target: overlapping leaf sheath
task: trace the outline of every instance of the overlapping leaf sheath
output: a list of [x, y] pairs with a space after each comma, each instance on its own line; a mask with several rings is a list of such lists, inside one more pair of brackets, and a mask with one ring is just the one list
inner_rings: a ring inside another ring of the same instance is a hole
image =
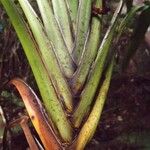
[[110, 63], [105, 76], [105, 80], [104, 80], [102, 85], [99, 91], [98, 95], [96, 99], [96, 101], [88, 118], [81, 129], [81, 130], [77, 138], [76, 149], [76, 150], [80, 150], [84, 149], [85, 146], [93, 136], [97, 127], [103, 108], [107, 95], [109, 87], [112, 74], [113, 67], [114, 63], [114, 59], [112, 59], [111, 63]]
[[[70, 28], [68, 15], [65, 15], [68, 12], [62, 13], [60, 11], [64, 11], [63, 8], [59, 9], [59, 13], [60, 15], [64, 15], [61, 19], [62, 20], [64, 24], [63, 25], [59, 25], [59, 23], [55, 17], [53, 11], [52, 4], [50, 5], [48, 1], [49, 0], [37, 0], [37, 2], [42, 18], [46, 32], [47, 35], [49, 39], [53, 44], [55, 51], [55, 52], [60, 63], [60, 65], [64, 71], [64, 73], [66, 76], [66, 77], [70, 78], [74, 72], [74, 63], [70, 54], [69, 55], [69, 51], [71, 54], [73, 44], [71, 30]], [[60, 6], [58, 3], [58, 6], [63, 7], [62, 3]], [[57, 5], [55, 0], [53, 4]], [[62, 28], [64, 32], [61, 31], [61, 27]], [[65, 41], [66, 39], [66, 43]]]
[[86, 38], [87, 38], [89, 26], [91, 13], [92, 1], [90, 0], [81, 0], [79, 3], [78, 13], [77, 22], [77, 29], [76, 33], [74, 49], [73, 50], [73, 54], [74, 60], [75, 60], [77, 64], [79, 64], [81, 56], [82, 56], [84, 50], [85, 42]]
[[[101, 32], [102, 19], [101, 15], [97, 16], [94, 16], [93, 14], [91, 22], [91, 27], [88, 40], [87, 41], [85, 44], [86, 44], [84, 54], [83, 52], [83, 56], [79, 65], [76, 72], [73, 77], [71, 82], [72, 86], [72, 88], [75, 94], [82, 88], [88, 75], [90, 68], [90, 67], [92, 64], [97, 53], [100, 42]], [[102, 6], [102, 2], [101, 0], [97, 0], [93, 5], [98, 8], [101, 8]]]
[[73, 115], [74, 125], [75, 127], [79, 127], [81, 123], [83, 118], [88, 111], [89, 111], [91, 103], [92, 103], [94, 96], [103, 72], [104, 66], [106, 59], [107, 56], [114, 37], [117, 24], [118, 15], [120, 14], [123, 5], [123, 1], [121, 0], [119, 4], [118, 8], [115, 13], [112, 19], [111, 24], [111, 25], [107, 31], [101, 44], [99, 49], [98, 54], [95, 61], [92, 69], [91, 74], [85, 87], [81, 95], [81, 99]]
[[70, 16], [67, 8], [67, 4], [66, 4], [65, 0], [52, 0], [52, 2], [54, 13], [55, 16], [63, 36], [65, 42], [71, 54], [72, 51], [73, 45], [73, 40], [71, 28]]
[[11, 0], [1, 0], [1, 2], [6, 10], [15, 29], [22, 45], [24, 49], [26, 55], [28, 59], [35, 77], [36, 81], [38, 86], [46, 109], [49, 116], [58, 129], [62, 138], [66, 141], [70, 141], [72, 137], [72, 129], [65, 115], [61, 105], [55, 92], [55, 90], [48, 74], [47, 70], [43, 64], [43, 62], [39, 54], [40, 54], [39, 51], [38, 47], [35, 42], [34, 39], [27, 28], [23, 20], [22, 21], [22, 16], [20, 16], [14, 4]]
[[67, 4], [71, 19], [71, 21], [73, 29], [72, 29], [75, 35], [76, 25], [77, 14], [78, 10], [79, 0], [66, 0], [66, 4]]
[[[35, 13], [31, 6], [27, 0], [21, 1], [23, 0], [19, 0], [19, 2], [26, 16], [35, 39], [40, 49], [39, 54], [47, 70], [53, 84], [56, 90], [58, 96], [64, 101], [66, 108], [70, 111], [72, 111], [72, 96], [68, 85], [66, 81], [60, 68], [55, 54], [52, 46], [45, 33], [45, 31], [38, 17]], [[66, 62], [69, 64], [72, 62]], [[65, 66], [66, 68], [68, 67], [66, 66]]]
[[[42, 98], [43, 106], [31, 88], [23, 81], [17, 78], [11, 81], [10, 83], [16, 86], [21, 95], [33, 124], [39, 135], [44, 145], [45, 149], [71, 149], [82, 150], [92, 137], [98, 124], [107, 94], [113, 69], [114, 59], [108, 64], [115, 53], [115, 47], [119, 40], [119, 38], [124, 30], [128, 25], [137, 11], [141, 10], [142, 6], [132, 6], [130, 2], [127, 14], [122, 20], [122, 16], [118, 19], [124, 3], [124, 0], [120, 0], [119, 5], [113, 16], [108, 29], [107, 30], [100, 44], [101, 37], [104, 34], [101, 31], [103, 23], [102, 19], [106, 4], [104, 0], [35, 0], [37, 9], [33, 6], [31, 0], [19, 0], [17, 1], [19, 5], [16, 5], [14, 0], [0, 0], [7, 12], [21, 42], [32, 69], [34, 75]], [[149, 15], [149, 3], [148, 3], [147, 7], [143, 13]], [[74, 132], [75, 128], [81, 129], [78, 135]], [[148, 24], [144, 28], [144, 32], [146, 31]], [[75, 109], [74, 104], [78, 104]], [[78, 100], [78, 103], [72, 100]], [[112, 48], [112, 52], [108, 51]], [[102, 73], [104, 77], [102, 81]]]

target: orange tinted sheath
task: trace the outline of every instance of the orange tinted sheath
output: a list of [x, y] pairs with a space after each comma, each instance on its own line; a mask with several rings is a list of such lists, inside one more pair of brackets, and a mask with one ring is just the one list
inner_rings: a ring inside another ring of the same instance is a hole
[[22, 80], [18, 78], [16, 78], [12, 80], [11, 79], [10, 84], [12, 84], [16, 87], [20, 94], [24, 102], [26, 108], [28, 112], [30, 118], [37, 132], [40, 137], [43, 144], [46, 150], [60, 150], [61, 148], [61, 146], [51, 127], [48, 122], [47, 119], [44, 114], [43, 110], [42, 106], [43, 107], [40, 101], [36, 95], [30, 87]]

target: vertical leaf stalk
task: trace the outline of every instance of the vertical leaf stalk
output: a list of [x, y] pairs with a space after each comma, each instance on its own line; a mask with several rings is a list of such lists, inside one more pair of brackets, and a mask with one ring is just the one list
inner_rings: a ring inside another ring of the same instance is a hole
[[93, 99], [98, 86], [99, 82], [101, 78], [104, 67], [104, 66], [106, 59], [107, 56], [114, 37], [117, 24], [118, 17], [122, 9], [123, 3], [123, 1], [121, 0], [117, 9], [112, 19], [111, 24], [109, 28], [106, 33], [104, 38], [99, 49], [99, 51], [93, 66], [90, 76], [86, 85], [81, 95], [80, 101], [73, 115], [74, 126], [77, 127], [79, 127], [81, 123], [83, 118], [88, 111], [92, 102]]
[[74, 33], [75, 35], [76, 24], [77, 18], [77, 14], [78, 10], [79, 0], [66, 0], [66, 1], [68, 8], [71, 18], [71, 20], [73, 28]]
[[[53, 44], [54, 49], [58, 59], [59, 63], [63, 70], [65, 75], [69, 78], [73, 75], [74, 71], [74, 65], [75, 65], [72, 58], [70, 54], [71, 52], [72, 49], [70, 47], [72, 46], [72, 42], [69, 42], [67, 40], [68, 44], [70, 43], [71, 46], [69, 47], [68, 45], [68, 48], [65, 42], [63, 37], [61, 31], [58, 25], [58, 23], [54, 15], [52, 6], [49, 4], [48, 0], [36, 0], [41, 14], [44, 25], [46, 32], [47, 35], [49, 39]], [[71, 41], [71, 37], [66, 37], [69, 38]], [[64, 26], [65, 30], [68, 30], [65, 28]], [[69, 32], [67, 32], [68, 34], [69, 36]], [[70, 50], [70, 53], [69, 52]]]
[[52, 3], [54, 12], [56, 19], [57, 20], [63, 36], [67, 46], [70, 52], [72, 52], [73, 44], [73, 40], [72, 35], [70, 18], [69, 14], [65, 0], [52, 0]]
[[89, 24], [91, 16], [91, 9], [92, 1], [90, 0], [80, 0], [79, 5], [78, 13], [77, 22], [77, 31], [75, 39], [75, 46], [73, 50], [73, 54], [74, 60], [75, 60], [78, 65], [80, 61], [80, 59], [84, 50], [85, 42], [87, 38], [89, 26]]
[[114, 61], [114, 59], [113, 59], [110, 64], [107, 70], [105, 77], [105, 79], [101, 87], [98, 95], [96, 99], [96, 101], [89, 116], [87, 120], [84, 124], [83, 127], [82, 127], [78, 137], [77, 138], [76, 146], [76, 150], [83, 150], [86, 144], [90, 141], [94, 134], [100, 119], [104, 105], [107, 95], [109, 87], [112, 74], [113, 67]]
[[39, 53], [48, 71], [48, 75], [50, 75], [51, 80], [54, 85], [55, 88], [60, 99], [61, 97], [65, 104], [65, 105], [68, 110], [68, 111], [72, 111], [72, 96], [68, 85], [61, 71], [55, 55], [53, 50], [51, 46], [49, 41], [46, 36], [43, 28], [42, 25], [31, 6], [28, 2], [27, 0], [21, 1], [23, 0], [19, 0], [19, 2], [27, 18], [36, 41], [37, 41], [40, 51]]
[[41, 59], [39, 55], [38, 48], [35, 43], [25, 24], [22, 19], [22, 16], [20, 16], [18, 11], [14, 4], [11, 0], [1, 0], [1, 2], [3, 5], [14, 27], [22, 45], [24, 49], [26, 55], [30, 64], [34, 75], [41, 94], [46, 109], [48, 114], [51, 118], [58, 129], [61, 136], [65, 141], [70, 141], [72, 136], [72, 129], [68, 121], [60, 104], [58, 100], [54, 89], [50, 79]]
[[[90, 67], [96, 56], [98, 50], [99, 42], [100, 44], [101, 31], [101, 27], [102, 19], [100, 15], [98, 16], [100, 17], [96, 16], [92, 16], [91, 26], [91, 30], [89, 34], [89, 38], [86, 44], [84, 53], [78, 68], [76, 72], [73, 77], [72, 82], [72, 88], [75, 94], [82, 88], [84, 84], [88, 74]], [[102, 0], [95, 0], [97, 1], [93, 4], [98, 8], [101, 8], [102, 6]]]

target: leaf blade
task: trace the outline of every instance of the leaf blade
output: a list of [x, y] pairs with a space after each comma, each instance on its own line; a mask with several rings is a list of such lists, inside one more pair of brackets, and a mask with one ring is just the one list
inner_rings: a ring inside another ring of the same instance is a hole
[[76, 61], [78, 65], [80, 60], [80, 59], [82, 55], [82, 53], [84, 49], [85, 42], [88, 34], [89, 25], [91, 14], [91, 9], [92, 1], [90, 0], [81, 0], [79, 4], [79, 7], [77, 21], [77, 28], [75, 40], [75, 45], [73, 51], [73, 57], [75, 61]]
[[66, 0], [66, 1], [68, 8], [68, 9], [70, 13], [72, 24], [74, 33], [75, 35], [76, 23], [78, 9], [78, 7], [79, 3], [78, 5], [79, 1], [78, 0], [74, 0], [70, 1], [71, 0]]
[[64, 38], [64, 40], [71, 54], [73, 46], [73, 40], [71, 28], [70, 16], [69, 16], [66, 3], [65, 0], [52, 0], [52, 2], [54, 13], [55, 16], [57, 21], [58, 21], [59, 28], [61, 29], [62, 34]]
[[89, 116], [87, 120], [84, 124], [77, 138], [76, 145], [76, 149], [82, 150], [89, 141], [92, 138], [94, 134], [100, 119], [103, 108], [107, 95], [109, 87], [112, 74], [113, 67], [114, 61], [113, 59], [110, 63], [105, 76], [105, 79], [101, 87], [98, 95], [96, 99], [96, 101]]
[[114, 14], [113, 19], [112, 17], [111, 25], [108, 29], [102, 42], [100, 46], [99, 51], [94, 64], [92, 70], [90, 77], [85, 87], [83, 92], [82, 92], [80, 101], [73, 115], [74, 126], [77, 127], [79, 127], [81, 123], [83, 118], [87, 112], [88, 112], [93, 99], [97, 88], [104, 68], [104, 66], [108, 52], [112, 42], [113, 37], [114, 37], [117, 24], [118, 16], [120, 13], [122, 9], [123, 3], [123, 1], [120, 1], [118, 8]]
[[[59, 65], [52, 47], [50, 44], [50, 43], [46, 36], [42, 25], [38, 17], [35, 13], [31, 6], [28, 2], [27, 0], [21, 1], [23, 0], [19, 0], [19, 2], [27, 18], [34, 36], [38, 44], [40, 50], [39, 53], [41, 56], [43, 62], [48, 71], [48, 74], [50, 77], [59, 97], [61, 97], [62, 95], [63, 100], [68, 111], [72, 111], [72, 106], [73, 108], [72, 101], [72, 96], [68, 85], [60, 69]], [[68, 62], [67, 62], [68, 64], [70, 63]], [[70, 69], [67, 71], [69, 71]]]
[[[51, 81], [47, 73], [47, 71], [43, 64], [38, 51], [38, 48], [32, 36], [28, 30], [26, 25], [24, 21], [22, 19], [22, 15], [21, 17], [17, 10], [17, 9], [14, 4], [11, 0], [1, 0], [1, 2], [3, 5], [14, 27], [22, 45], [24, 49], [26, 55], [30, 64], [35, 78], [38, 86], [47, 111], [49, 116], [51, 116], [61, 135], [64, 139], [64, 140], [68, 141], [71, 140], [72, 134], [72, 129], [70, 125], [58, 100], [53, 86]], [[52, 106], [53, 110], [51, 108]]]
[[[71, 75], [72, 76], [74, 70], [73, 66], [74, 66], [74, 63], [71, 56], [69, 53], [69, 50], [71, 54], [71, 49], [72, 51], [71, 45], [69, 48], [69, 46], [67, 47], [66, 43], [72, 45], [71, 42], [67, 41], [65, 44], [64, 37], [62, 35], [61, 31], [58, 25], [58, 23], [53, 13], [52, 7], [49, 3], [48, 0], [36, 0], [41, 14], [44, 25], [47, 35], [49, 39], [53, 44], [57, 54], [57, 56], [61, 62], [62, 63], [63, 61], [72, 64], [70, 67], [72, 70], [72, 71], [68, 77], [67, 75], [68, 79]], [[70, 39], [72, 38], [67, 37]], [[67, 65], [69, 66], [69, 64]]]
[[[101, 18], [102, 20], [101, 16], [97, 17], [98, 16], [92, 16], [91, 25], [91, 30], [89, 34], [89, 38], [86, 44], [84, 53], [78, 68], [73, 77], [71, 81], [72, 87], [73, 90], [75, 94], [82, 89], [82, 88], [84, 84], [86, 79], [89, 72], [90, 67], [95, 58], [97, 53], [100, 40], [101, 34]], [[102, 6], [102, 1], [97, 0], [95, 4], [95, 5], [97, 8], [101, 8]]]

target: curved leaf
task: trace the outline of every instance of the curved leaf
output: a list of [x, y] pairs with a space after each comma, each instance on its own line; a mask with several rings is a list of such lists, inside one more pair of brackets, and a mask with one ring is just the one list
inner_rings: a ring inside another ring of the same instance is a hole
[[[72, 96], [68, 85], [66, 80], [61, 71], [55, 54], [52, 47], [45, 34], [42, 24], [39, 20], [38, 16], [35, 13], [31, 6], [27, 0], [21, 1], [23, 0], [19, 0], [19, 2], [26, 16], [29, 23], [34, 36], [36, 41], [37, 41], [40, 51], [39, 50], [39, 55], [41, 56], [43, 63], [44, 63], [52, 82], [57, 92], [58, 95], [60, 99], [61, 97], [65, 104], [67, 109], [70, 111], [72, 111]], [[63, 62], [60, 63], [66, 66], [65, 67], [68, 71], [68, 74], [72, 74], [70, 69], [68, 70], [68, 65], [72, 63], [71, 62], [67, 62], [67, 67]], [[63, 55], [59, 55], [60, 57]], [[67, 59], [67, 58], [68, 57], [64, 58]]]
[[30, 118], [39, 136], [43, 143], [44, 147], [48, 150], [48, 149], [57, 150], [60, 148], [60, 145], [58, 140], [55, 135], [55, 134], [50, 126], [50, 125], [47, 120], [45, 116], [44, 117], [44, 113], [42, 105], [40, 102], [40, 101], [33, 91], [26, 83], [21, 80], [17, 78], [10, 81], [10, 84], [12, 84], [16, 87], [20, 94], [27, 110]]

